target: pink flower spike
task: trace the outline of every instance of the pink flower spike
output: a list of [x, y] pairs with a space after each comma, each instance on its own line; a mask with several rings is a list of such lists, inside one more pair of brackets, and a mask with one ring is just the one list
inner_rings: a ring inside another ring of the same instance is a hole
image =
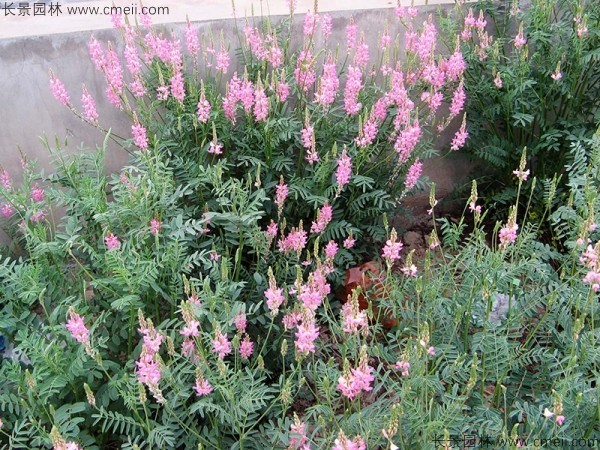
[[221, 333], [220, 329], [217, 329], [214, 340], [212, 341], [213, 345], [213, 352], [218, 354], [219, 359], [223, 360], [225, 356], [231, 353], [231, 345], [228, 339], [226, 334]]
[[85, 85], [83, 85], [83, 91], [81, 101], [83, 109], [83, 115], [85, 119], [89, 122], [93, 124], [97, 124], [99, 116], [96, 109], [96, 105], [94, 99], [88, 91]]
[[199, 122], [203, 123], [207, 123], [210, 117], [211, 106], [209, 102], [206, 98], [204, 92], [202, 92], [199, 101], [197, 105], [197, 115]]
[[52, 71], [50, 71], [50, 86], [54, 97], [64, 106], [71, 107], [70, 101], [70, 97], [63, 83], [56, 77]]
[[250, 339], [250, 338], [247, 334], [242, 342], [241, 342], [239, 351], [242, 358], [243, 359], [248, 359], [253, 353], [254, 348], [254, 344]]
[[334, 259], [334, 258], [337, 253], [338, 249], [338, 245], [335, 241], [331, 240], [327, 243], [327, 244], [325, 248], [325, 255], [327, 259]]
[[351, 158], [347, 153], [346, 148], [344, 148], [340, 157], [337, 163], [338, 164], [336, 172], [336, 181], [340, 189], [349, 183], [352, 173], [352, 162]]
[[222, 149], [224, 145], [218, 142], [211, 141], [209, 145], [209, 147], [207, 151], [209, 154], [219, 155], [223, 153]]
[[72, 306], [69, 310], [69, 315], [70, 317], [66, 324], [66, 328], [74, 339], [83, 344], [89, 344], [89, 337], [90, 333], [86, 326], [82, 317], [76, 313]]
[[351, 236], [350, 236], [346, 238], [343, 243], [343, 247], [347, 249], [350, 249], [354, 247], [356, 240]]
[[39, 202], [43, 201], [45, 193], [43, 188], [41, 188], [36, 184], [32, 187], [31, 194], [31, 199], [35, 202]]
[[203, 396], [210, 394], [213, 390], [212, 385], [206, 380], [197, 378], [194, 388], [198, 397]]
[[5, 189], [9, 191], [12, 189], [12, 185], [10, 175], [6, 169], [2, 169], [0, 172], [0, 183], [4, 188]]
[[135, 119], [134, 123], [131, 128], [133, 136], [134, 144], [140, 148], [140, 150], [144, 151], [148, 149], [148, 140], [146, 128], [142, 125]]
[[190, 54], [195, 59], [200, 48], [200, 44], [196, 30], [191, 24], [188, 19], [186, 26], [185, 33], [186, 46]]
[[557, 415], [555, 419], [556, 423], [560, 426], [562, 426], [565, 420], [565, 416], [563, 415]]
[[162, 227], [162, 223], [159, 219], [155, 217], [156, 218], [151, 219], [150, 224], [150, 233], [154, 235], [158, 235]]
[[309, 353], [315, 353], [315, 348], [314, 341], [318, 338], [319, 334], [319, 329], [314, 323], [314, 318], [310, 319], [312, 320], [305, 321], [300, 325], [298, 327], [296, 334], [295, 347], [298, 353], [305, 355]]
[[451, 150], [456, 151], [463, 147], [465, 143], [468, 136], [468, 132], [466, 130], [466, 116], [467, 115], [463, 116], [463, 121], [460, 129], [456, 133], [451, 143]]
[[517, 169], [518, 170], [514, 170], [513, 173], [518, 179], [522, 181], [526, 181], [530, 173], [530, 171], [529, 170], [521, 171]]
[[436, 354], [435, 348], [432, 346], [430, 346], [427, 351], [429, 356], [435, 356]]
[[233, 322], [236, 328], [239, 333], [243, 333], [246, 331], [247, 323], [246, 314], [243, 312], [239, 312], [241, 313], [236, 314], [233, 319]]
[[191, 320], [180, 332], [180, 334], [186, 337], [198, 337], [199, 335], [199, 327], [200, 323], [199, 322], [195, 320]]
[[416, 186], [418, 181], [422, 174], [423, 168], [423, 164], [418, 158], [410, 167], [406, 176], [405, 181], [405, 189], [408, 191], [412, 190]]
[[108, 233], [104, 239], [105, 243], [106, 246], [108, 250], [120, 249], [121, 243], [118, 238], [118, 237], [113, 234], [114, 233]]
[[318, 14], [313, 13], [310, 11], [308, 11], [305, 16], [304, 21], [304, 26], [303, 28], [304, 36], [309, 37], [313, 35], [315, 31], [316, 26], [319, 20]]
[[6, 218], [9, 218], [13, 214], [15, 210], [14, 209], [11, 205], [7, 204], [3, 204], [1, 208], [0, 207], [3, 216]]

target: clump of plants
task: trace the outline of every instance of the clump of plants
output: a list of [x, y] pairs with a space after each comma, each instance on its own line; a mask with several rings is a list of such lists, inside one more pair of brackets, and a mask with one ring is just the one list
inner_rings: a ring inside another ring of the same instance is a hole
[[[515, 201], [517, 191], [510, 181], [523, 149], [527, 148], [527, 167], [538, 175], [540, 182], [534, 192], [534, 205], [542, 205], [543, 191], [553, 179], [559, 180], [555, 199], [558, 204], [566, 199], [564, 168], [569, 161], [571, 145], [583, 138], [591, 138], [599, 123], [600, 65], [598, 50], [600, 43], [600, 6], [597, 1], [574, 0], [534, 1], [526, 5], [516, 1], [481, 1], [468, 8], [457, 7], [448, 25], [453, 34], [460, 33], [460, 48], [468, 64], [464, 77], [464, 87], [467, 94], [467, 124], [471, 135], [466, 149], [480, 160], [489, 170], [489, 176], [485, 180], [485, 193], [489, 203], [495, 203], [499, 214]], [[530, 208], [534, 223], [542, 212], [540, 208]], [[527, 181], [527, 188], [531, 188], [531, 181]]]
[[[139, 17], [140, 27], [114, 18], [125, 40], [124, 69], [113, 45], [90, 40], [91, 57], [107, 81], [107, 100], [132, 118], [130, 140], [110, 135], [96, 152], [67, 156], [58, 145], [52, 147], [56, 172], [45, 178], [37, 173], [34, 163], [23, 157], [24, 184], [15, 186], [8, 171], [0, 171], [3, 223], [12, 235], [14, 253], [0, 263], [0, 328], [24, 356], [0, 361], [0, 443], [11, 448], [97, 449], [104, 448], [245, 448], [318, 449], [415, 448], [450, 444], [469, 431], [481, 439], [504, 439], [508, 447], [534, 439], [595, 439], [597, 431], [597, 389], [592, 378], [597, 369], [597, 233], [591, 223], [598, 208], [598, 142], [583, 141], [572, 151], [584, 154], [583, 162], [570, 168], [572, 196], [589, 200], [554, 212], [555, 227], [574, 243], [572, 253], [559, 256], [534, 240], [533, 226], [519, 228], [517, 206], [487, 246], [475, 186], [470, 201], [477, 229], [471, 237], [462, 237], [461, 226], [445, 220], [432, 234], [423, 260], [403, 251], [403, 244], [384, 217], [419, 181], [421, 159], [432, 152], [426, 137], [460, 114], [464, 100], [462, 75], [466, 67], [459, 51], [443, 56], [435, 52], [437, 35], [431, 17], [419, 23], [416, 9], [396, 8], [396, 20], [405, 26], [406, 54], [401, 55], [391, 27], [382, 33], [382, 64], [371, 71], [369, 50], [352, 20], [346, 29], [347, 58], [337, 61], [330, 37], [331, 17], [310, 12], [303, 18], [301, 47], [293, 52], [288, 37], [298, 25], [293, 20], [244, 27], [241, 69], [234, 75], [225, 39], [199, 38], [189, 23], [181, 40], [150, 27], [147, 17]], [[344, 268], [367, 257], [380, 260], [380, 281], [338, 300], [333, 294]], [[81, 111], [55, 73], [50, 84], [58, 100], [93, 125], [102, 126], [92, 98], [84, 87]], [[119, 174], [105, 175], [104, 162], [108, 139], [115, 139], [131, 152], [131, 162]], [[467, 139], [464, 119], [451, 145], [456, 149]], [[522, 163], [515, 181], [520, 188], [528, 176]], [[390, 316], [396, 320], [392, 328], [381, 325]], [[65, 215], [49, 221], [58, 206]], [[441, 110], [444, 98], [451, 105], [445, 115]]]

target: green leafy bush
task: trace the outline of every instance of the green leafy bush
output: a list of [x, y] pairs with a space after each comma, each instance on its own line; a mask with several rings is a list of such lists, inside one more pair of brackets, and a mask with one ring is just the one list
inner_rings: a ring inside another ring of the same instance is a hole
[[[467, 94], [467, 120], [470, 136], [466, 149], [490, 168], [489, 187], [485, 192], [502, 208], [513, 203], [517, 193], [510, 181], [523, 149], [527, 149], [527, 166], [541, 179], [560, 177], [569, 158], [571, 145], [585, 137], [591, 137], [599, 123], [600, 73], [600, 5], [595, 1], [557, 0], [534, 0], [525, 4], [514, 1], [480, 1], [471, 8], [457, 8], [450, 26], [453, 31], [461, 33], [460, 47], [468, 63], [464, 81]], [[534, 196], [534, 205], [542, 203], [543, 187], [539, 184]], [[563, 200], [564, 183], [559, 183], [556, 201]], [[532, 212], [538, 215], [542, 212], [533, 207]]]
[[[351, 131], [342, 128], [329, 136], [326, 131], [349, 118], [306, 101], [300, 87], [288, 105], [268, 102], [294, 111], [257, 120], [255, 111], [235, 115], [238, 128], [226, 116], [225, 108], [213, 107], [205, 125], [196, 109], [203, 97], [217, 105], [219, 80], [197, 84], [181, 82], [175, 42], [148, 30], [140, 47], [151, 54], [149, 71], [133, 73], [131, 91], [140, 87], [163, 96], [168, 81], [168, 98], [139, 97], [140, 109], [129, 109], [134, 94], [117, 92], [120, 80], [111, 47], [103, 54], [92, 40], [92, 50], [109, 82], [109, 98], [133, 116], [131, 162], [120, 174], [106, 176], [104, 166], [107, 140], [95, 153], [65, 156], [59, 147], [52, 150], [56, 172], [44, 179], [24, 157], [24, 184], [14, 187], [6, 170], [0, 172], [3, 214], [13, 238], [13, 252], [0, 263], [0, 327], [22, 356], [0, 360], [0, 441], [6, 448], [103, 449], [291, 448], [300, 449], [428, 448], [449, 445], [467, 432], [481, 439], [505, 439], [496, 447], [513, 448], [519, 439], [534, 447], [542, 439], [598, 439], [598, 318], [598, 234], [593, 217], [598, 211], [600, 142], [583, 140], [572, 149], [573, 163], [568, 168], [573, 203], [552, 211], [553, 183], [548, 187], [547, 204], [555, 228], [573, 249], [562, 255], [535, 241], [534, 225], [517, 226], [518, 201], [506, 224], [496, 226], [488, 246], [475, 187], [469, 202], [477, 224], [472, 236], [462, 237], [463, 226], [442, 219], [439, 231], [444, 242], [442, 249], [435, 229], [422, 261], [410, 252], [396, 268], [402, 247], [395, 230], [374, 218], [388, 207], [366, 198], [356, 209], [378, 209], [369, 227], [382, 227], [383, 246], [359, 217], [348, 230], [341, 215], [365, 193], [380, 189], [391, 197], [406, 190], [402, 165], [391, 172], [388, 159], [403, 157], [386, 139], [415, 129], [415, 121], [393, 126], [401, 109], [390, 105], [378, 139], [359, 151]], [[434, 64], [431, 51], [435, 33], [429, 20], [418, 33], [409, 23], [414, 9], [396, 11], [408, 25], [407, 75], [413, 67], [423, 69], [410, 94], [430, 104], [437, 92], [426, 79], [437, 67], [451, 85], [461, 63], [457, 53]], [[342, 304], [334, 295], [337, 276], [369, 249], [382, 260], [381, 281], [355, 289]], [[352, 158], [351, 178], [344, 184], [334, 175], [336, 150], [343, 147]], [[247, 73], [256, 91], [273, 76], [259, 72], [272, 63], [247, 61]], [[307, 111], [316, 134], [307, 149], [320, 157], [311, 164], [300, 152]], [[298, 120], [271, 149], [270, 124]], [[74, 109], [65, 87], [52, 75], [52, 87], [59, 100]], [[397, 72], [386, 95], [405, 98]], [[85, 91], [83, 118], [97, 124]], [[293, 158], [291, 164], [271, 165], [268, 158]], [[61, 219], [47, 220], [58, 206], [65, 211]], [[459, 87], [452, 95], [455, 111], [462, 95]], [[382, 318], [396, 318], [395, 327], [384, 328]], [[437, 120], [423, 108], [423, 123]], [[357, 239], [357, 253], [342, 241]], [[335, 210], [327, 220], [326, 199]], [[122, 28], [128, 43], [134, 29]], [[353, 99], [370, 105], [367, 94]], [[463, 128], [453, 145], [467, 137]], [[308, 32], [315, 16], [307, 15]], [[364, 296], [368, 309], [359, 309]]]

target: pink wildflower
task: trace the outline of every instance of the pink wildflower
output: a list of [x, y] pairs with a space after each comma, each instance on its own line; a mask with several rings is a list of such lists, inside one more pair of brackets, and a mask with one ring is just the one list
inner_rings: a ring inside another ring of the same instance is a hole
[[242, 342], [241, 342], [239, 351], [242, 358], [244, 359], [248, 359], [252, 354], [254, 349], [254, 345], [249, 336], [247, 334]]
[[277, 236], [278, 227], [277, 223], [275, 223], [272, 219], [271, 222], [267, 227], [266, 232], [267, 236], [268, 236], [272, 239]]
[[380, 38], [380, 45], [384, 50], [389, 46], [391, 45], [392, 40], [390, 36], [387, 31], [385, 31]]
[[212, 393], [213, 389], [212, 385], [206, 380], [205, 379], [201, 379], [201, 377], [198, 377], [195, 384], [194, 389], [195, 390], [198, 397], [207, 395], [211, 393]]
[[161, 85], [157, 87], [157, 99], [161, 101], [165, 101], [168, 99], [170, 92], [169, 86], [163, 85]]
[[513, 173], [520, 181], [526, 181], [530, 173], [530, 171], [528, 170], [522, 171], [518, 169], [516, 170], [514, 170]]
[[7, 204], [3, 204], [1, 208], [0, 207], [3, 216], [6, 218], [9, 218], [14, 213], [14, 209], [11, 205]]
[[308, 447], [306, 433], [306, 424], [301, 422], [294, 414], [294, 421], [290, 427], [290, 431], [289, 448], [294, 449], [306, 450], [310, 450], [310, 447]]
[[34, 202], [39, 202], [43, 201], [45, 193], [44, 189], [35, 184], [32, 189], [31, 192], [31, 197]]
[[358, 29], [354, 21], [353, 16], [352, 18], [351, 16], [350, 21], [346, 27], [345, 34], [346, 32], [346, 39], [348, 48], [351, 49], [355, 48], [357, 39]]
[[450, 57], [446, 62], [444, 66], [444, 70], [449, 81], [456, 81], [462, 75], [466, 68], [466, 63], [462, 54], [460, 51], [456, 50]]
[[233, 322], [236, 328], [239, 333], [244, 333], [245, 331], [247, 326], [247, 322], [246, 315], [244, 312], [240, 312], [235, 315], [233, 319]]
[[105, 244], [108, 250], [120, 249], [121, 243], [117, 236], [112, 233], [108, 233], [104, 238]]
[[406, 265], [400, 269], [405, 276], [409, 277], [413, 277], [413, 278], [417, 276], [418, 271], [417, 267], [413, 264], [409, 264], [411, 265]]
[[221, 333], [220, 329], [217, 329], [214, 340], [212, 341], [213, 345], [213, 352], [217, 354], [220, 359], [222, 359], [227, 355], [231, 353], [231, 345], [228, 339], [226, 334]]
[[344, 108], [348, 115], [353, 115], [359, 112], [362, 106], [362, 104], [358, 102], [358, 98], [360, 91], [363, 87], [362, 82], [362, 72], [360, 68], [351, 65], [348, 69], [348, 74], [344, 94]]
[[256, 89], [254, 93], [254, 115], [257, 122], [265, 122], [268, 116], [269, 110], [269, 101], [266, 95], [263, 87], [259, 85]]
[[131, 127], [134, 141], [134, 144], [144, 151], [148, 149], [148, 139], [147, 135], [146, 128], [142, 125], [136, 120]]
[[343, 244], [344, 248], [349, 249], [353, 248], [355, 244], [356, 240], [351, 236], [349, 236], [344, 240]]
[[12, 189], [12, 185], [10, 177], [10, 175], [6, 169], [2, 169], [0, 172], [0, 183], [4, 188], [5, 189], [9, 191]]
[[313, 144], [314, 136], [314, 130], [313, 126], [309, 125], [306, 125], [301, 131], [301, 136], [302, 144], [305, 148], [309, 149], [312, 148]]
[[280, 239], [278, 242], [279, 251], [283, 253], [288, 253], [294, 251], [299, 254], [303, 250], [306, 245], [307, 239], [307, 235], [306, 231], [298, 229], [292, 229], [285, 238]]
[[282, 322], [284, 326], [285, 330], [290, 330], [294, 328], [301, 322], [302, 318], [301, 314], [298, 312], [290, 312], [283, 317]]
[[200, 44], [196, 30], [191, 24], [188, 19], [185, 31], [185, 35], [186, 45], [189, 53], [195, 58], [200, 48]]
[[352, 173], [352, 162], [351, 158], [347, 153], [346, 148], [344, 148], [340, 157], [337, 162], [336, 178], [336, 182], [340, 189], [349, 183]]
[[551, 74], [551, 78], [556, 81], [560, 81], [558, 80], [562, 79], [562, 71], [561, 73], [558, 69], [553, 73]]
[[200, 123], [205, 123], [209, 120], [210, 116], [211, 106], [208, 100], [206, 99], [204, 91], [202, 91], [197, 106], [197, 116]]
[[514, 40], [514, 44], [515, 48], [520, 48], [524, 46], [527, 42], [527, 40], [524, 36], [523, 31], [523, 26], [521, 23], [521, 26], [517, 35]]
[[89, 344], [89, 339], [90, 333], [84, 322], [83, 318], [78, 314], [77, 314], [73, 308], [69, 308], [69, 315], [70, 317], [66, 324], [66, 328], [74, 339], [83, 344]]
[[335, 241], [331, 240], [327, 243], [327, 244], [325, 248], [325, 255], [327, 259], [334, 259], [334, 258], [337, 253], [338, 249], [338, 245]]
[[555, 419], [556, 423], [560, 426], [562, 426], [565, 420], [565, 416], [563, 415], [557, 415]]
[[316, 26], [318, 22], [319, 18], [318, 14], [308, 11], [305, 16], [304, 20], [304, 24], [303, 31], [305, 36], [309, 37], [313, 35], [315, 31]]
[[143, 14], [139, 14], [139, 21], [143, 28], [147, 30], [151, 28], [152, 26], [152, 19], [150, 15], [146, 13], [141, 13]]
[[94, 99], [88, 91], [84, 84], [83, 86], [83, 91], [81, 101], [83, 108], [83, 115], [86, 120], [91, 123], [96, 124], [98, 123], [98, 118], [99, 116], [96, 109], [96, 105]]
[[464, 115], [462, 124], [460, 128], [456, 133], [451, 143], [451, 150], [455, 151], [461, 148], [465, 143], [468, 136], [468, 132], [466, 130], [466, 120]]
[[408, 191], [412, 190], [416, 186], [419, 179], [422, 173], [423, 164], [418, 158], [410, 167], [406, 176], [405, 181], [405, 189]]
[[332, 18], [330, 14], [324, 14], [321, 18], [321, 29], [324, 41], [325, 40], [326, 40], [331, 36], [333, 23], [332, 25]]
[[357, 46], [354, 57], [353, 64], [357, 67], [364, 69], [366, 68], [369, 60], [369, 48], [362, 38], [361, 43]]
[[318, 91], [315, 95], [315, 102], [325, 107], [327, 107], [334, 103], [337, 91], [339, 87], [339, 79], [337, 75], [336, 63], [330, 57], [323, 67], [323, 73]]
[[120, 61], [118, 55], [109, 43], [108, 49], [106, 55], [105, 63], [103, 69], [108, 85], [106, 92], [108, 100], [114, 106], [120, 109], [122, 108], [120, 96], [123, 90], [123, 73]]
[[185, 95], [184, 81], [182, 72], [178, 69], [172, 78], [170, 80], [171, 93], [174, 98], [180, 102], [183, 102]]
[[519, 227], [516, 223], [512, 224], [508, 223], [504, 226], [503, 226], [499, 233], [500, 246], [505, 247], [515, 242], [517, 237], [517, 231]]
[[70, 97], [63, 83], [56, 77], [52, 71], [50, 71], [50, 85], [53, 95], [61, 104], [65, 106], [70, 107]]
[[209, 145], [209, 147], [207, 151], [209, 154], [219, 155], [223, 153], [222, 148], [223, 148], [223, 144], [219, 143], [220, 142], [211, 141]]
[[363, 148], [369, 145], [374, 141], [377, 136], [378, 130], [378, 126], [377, 122], [373, 116], [364, 123], [360, 133], [359, 137], [355, 138], [355, 141], [358, 147]]
[[400, 251], [402, 250], [403, 246], [402, 242], [397, 241], [397, 235], [395, 229], [392, 229], [390, 239], [387, 240], [382, 252], [382, 255], [387, 261], [389, 265], [400, 258]]
[[277, 288], [274, 278], [269, 282], [269, 288], [263, 293], [267, 299], [267, 305], [272, 314], [275, 315], [279, 313], [279, 308], [283, 303], [285, 299], [283, 293], [283, 289]]
[[339, 377], [337, 386], [344, 396], [351, 399], [363, 392], [367, 392], [372, 390], [372, 384], [374, 380], [372, 373], [374, 369], [366, 363], [366, 359], [361, 358], [361, 362], [357, 368], [353, 368], [350, 373], [346, 373]]
[[298, 329], [296, 333], [295, 347], [298, 353], [305, 355], [309, 353], [314, 353], [315, 349], [314, 341], [318, 338], [319, 334], [319, 328], [315, 325], [313, 316], [308, 320], [303, 320], [302, 324], [298, 326]]
[[410, 364], [408, 361], [402, 360], [403, 361], [398, 361], [395, 365], [396, 368], [401, 371], [401, 375], [404, 377], [408, 377], [409, 376]]
[[463, 108], [466, 96], [463, 86], [463, 82], [461, 81], [458, 87], [453, 94], [450, 110], [451, 117], [455, 117], [460, 113]]
[[180, 332], [180, 334], [186, 337], [198, 337], [199, 335], [199, 327], [200, 323], [198, 321], [194, 320], [190, 320], [186, 325]]
[[229, 54], [226, 49], [221, 49], [221, 51], [217, 54], [216, 61], [216, 69], [222, 73], [225, 74], [227, 73], [230, 63], [230, 59]]
[[358, 302], [354, 301], [348, 301], [343, 306], [341, 311], [343, 331], [350, 334], [356, 334], [362, 329], [366, 329], [368, 325], [367, 314], [365, 310], [360, 310]]
[[326, 202], [321, 209], [317, 213], [317, 220], [312, 222], [311, 229], [311, 233], [321, 233], [327, 226], [332, 219], [332, 215], [333, 211], [331, 206]]
[[159, 219], [155, 217], [156, 218], [151, 219], [150, 224], [150, 233], [154, 235], [158, 235], [162, 227], [162, 223]]
[[337, 438], [334, 442], [334, 445], [331, 450], [366, 450], [366, 445], [364, 441], [360, 436], [356, 436], [353, 440], [348, 439], [341, 429]]
[[421, 137], [422, 131], [417, 117], [412, 124], [405, 127], [399, 134], [394, 145], [394, 149], [399, 153], [399, 163], [404, 163], [408, 160], [418, 143]]
[[283, 176], [282, 177], [281, 175], [280, 182], [276, 187], [276, 196], [275, 203], [277, 204], [280, 215], [286, 198], [287, 198], [289, 190], [287, 185], [284, 183]]
[[91, 59], [94, 63], [97, 70], [103, 70], [105, 63], [105, 55], [101, 45], [94, 36], [91, 36], [88, 45], [88, 50], [90, 54]]
[[298, 57], [296, 67], [294, 71], [295, 83], [306, 93], [315, 82], [317, 77], [314, 69], [312, 60], [313, 56], [310, 50], [305, 49], [301, 51]]
[[33, 224], [34, 223], [40, 222], [46, 219], [46, 215], [44, 211], [41, 210], [34, 213], [30, 216], [30, 220]]
[[503, 82], [501, 76], [500, 78], [500, 73], [497, 73], [494, 79], [494, 83], [497, 88], [500, 89], [503, 87]]
[[277, 97], [280, 102], [285, 102], [289, 96], [290, 92], [290, 88], [289, 84], [283, 81], [279, 81], [277, 84]]

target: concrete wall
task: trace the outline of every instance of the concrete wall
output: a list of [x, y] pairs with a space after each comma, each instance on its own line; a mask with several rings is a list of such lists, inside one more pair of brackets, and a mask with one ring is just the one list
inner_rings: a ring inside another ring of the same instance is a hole
[[[18, 182], [20, 169], [18, 147], [31, 158], [39, 160], [41, 168], [49, 169], [49, 155], [38, 138], [45, 135], [53, 142], [55, 136], [62, 142], [67, 142], [67, 150], [77, 152], [82, 147], [93, 148], [103, 142], [103, 133], [81, 121], [52, 97], [48, 73], [51, 68], [70, 90], [73, 103], [79, 107], [82, 81], [97, 101], [101, 124], [120, 135], [130, 137], [130, 125], [126, 118], [106, 101], [104, 95], [105, 82], [101, 74], [96, 71], [88, 55], [87, 44], [92, 33], [101, 41], [121, 42], [117, 32], [111, 28], [110, 18], [105, 16], [54, 17], [0, 17], [0, 121], [2, 128], [0, 135], [0, 162]], [[343, 41], [346, 21], [352, 15], [360, 29], [364, 31], [372, 49], [377, 48], [377, 39], [385, 23], [396, 23], [391, 0], [323, 0], [319, 2], [319, 11], [330, 11], [334, 19], [333, 41]], [[162, 3], [170, 6], [169, 16], [153, 16], [153, 21], [182, 34], [186, 14], [194, 21], [200, 33], [212, 30], [217, 33], [222, 29], [227, 37], [233, 37], [236, 23], [232, 16], [231, 3], [226, 0], [179, 0]], [[464, 175], [465, 160], [446, 159], [441, 162], [428, 162], [426, 173], [447, 191]], [[286, 0], [263, 1], [236, 0], [236, 14], [238, 18], [262, 13], [287, 14]], [[107, 171], [116, 171], [127, 162], [127, 152], [113, 145], [108, 153]], [[298, 0], [297, 12], [312, 10], [313, 0]], [[439, 7], [430, 5], [420, 7], [423, 19]], [[77, 3], [77, 5], [109, 5], [113, 2], [103, 1]], [[296, 28], [301, 32], [301, 17], [297, 17]], [[117, 5], [132, 6], [132, 2], [117, 2]], [[144, 2], [144, 5], [161, 5], [157, 2]], [[238, 25], [242, 26], [245, 20], [239, 19]]]

